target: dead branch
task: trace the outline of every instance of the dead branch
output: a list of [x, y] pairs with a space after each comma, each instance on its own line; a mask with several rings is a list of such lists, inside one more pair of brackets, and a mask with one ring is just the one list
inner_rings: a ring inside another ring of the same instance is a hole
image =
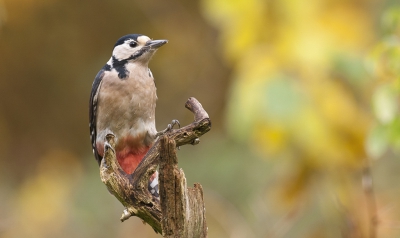
[[[193, 188], [187, 188], [186, 181], [183, 171], [178, 169], [177, 164], [176, 147], [188, 144], [195, 144], [199, 143], [199, 137], [208, 132], [211, 128], [211, 122], [207, 113], [199, 102], [194, 98], [189, 98], [185, 105], [194, 115], [194, 121], [190, 124], [179, 129], [172, 129], [156, 140], [155, 143], [135, 170], [133, 174], [126, 174], [119, 165], [116, 158], [114, 148], [115, 146], [114, 135], [110, 134], [106, 136], [105, 151], [104, 157], [100, 166], [100, 176], [103, 182], [111, 193], [122, 203], [125, 209], [121, 218], [121, 222], [127, 219], [131, 216], [137, 216], [150, 225], [157, 233], [162, 233], [164, 237], [207, 237], [207, 229], [205, 217], [205, 211], [202, 188], [200, 184], [195, 184]], [[159, 172], [160, 184], [160, 200], [152, 196], [148, 190], [148, 184], [149, 178], [156, 170], [157, 166], [160, 166]]]
[[369, 238], [376, 238], [377, 236], [378, 221], [378, 217], [376, 199], [373, 187], [373, 180], [371, 171], [370, 162], [366, 160], [366, 164], [362, 172], [362, 185], [364, 192], [366, 200], [368, 217], [369, 217]]

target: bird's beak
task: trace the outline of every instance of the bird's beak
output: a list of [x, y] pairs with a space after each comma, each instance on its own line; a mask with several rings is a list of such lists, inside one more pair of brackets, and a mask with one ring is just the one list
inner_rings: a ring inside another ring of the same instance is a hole
[[146, 45], [144, 46], [148, 47], [152, 49], [156, 49], [160, 47], [168, 42], [168, 40], [150, 40], [152, 41], [147, 41]]

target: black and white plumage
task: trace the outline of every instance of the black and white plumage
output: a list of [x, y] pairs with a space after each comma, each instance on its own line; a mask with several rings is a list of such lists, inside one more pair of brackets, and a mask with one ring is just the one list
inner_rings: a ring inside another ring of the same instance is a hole
[[[147, 36], [136, 34], [131, 34], [123, 37], [118, 40], [114, 46], [112, 56], [106, 64], [98, 73], [93, 83], [90, 97], [89, 110], [89, 122], [91, 141], [93, 152], [97, 161], [100, 165], [104, 152], [105, 136], [110, 133], [114, 133], [116, 140], [116, 145], [115, 147], [117, 159], [122, 169], [127, 173], [132, 173], [150, 148], [154, 142], [157, 132], [155, 126], [156, 89], [153, 76], [148, 66], [148, 64], [152, 56], [159, 47], [167, 43], [167, 40], [152, 40]], [[153, 195], [158, 196], [158, 183], [157, 172], [151, 178], [149, 185], [149, 189]]]

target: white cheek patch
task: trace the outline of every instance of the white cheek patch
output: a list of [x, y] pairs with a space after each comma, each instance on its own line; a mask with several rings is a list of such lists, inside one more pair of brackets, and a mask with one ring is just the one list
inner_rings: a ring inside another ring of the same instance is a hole
[[130, 56], [134, 54], [134, 52], [138, 50], [138, 48], [137, 47], [133, 48], [130, 47], [129, 44], [125, 43], [120, 45], [119, 45], [115, 47], [113, 51], [113, 55], [117, 60], [121, 60], [129, 58]]
[[145, 42], [152, 40], [148, 37], [143, 35], [144, 36], [139, 36], [137, 39], [137, 41], [140, 43], [138, 44], [144, 45], [147, 43]]

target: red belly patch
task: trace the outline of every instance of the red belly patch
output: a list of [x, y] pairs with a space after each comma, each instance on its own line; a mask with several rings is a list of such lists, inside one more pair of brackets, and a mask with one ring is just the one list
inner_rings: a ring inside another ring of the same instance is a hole
[[122, 169], [128, 174], [132, 174], [138, 165], [146, 154], [150, 148], [151, 147], [133, 148], [135, 149], [127, 147], [120, 151], [117, 151], [117, 154], [116, 154], [118, 162]]
[[[144, 157], [152, 145], [146, 145], [144, 141], [145, 141], [145, 134], [134, 137], [130, 136], [125, 136], [118, 140], [115, 147], [117, 160], [122, 169], [128, 174], [132, 174], [135, 170], [138, 165]], [[98, 141], [96, 146], [98, 153], [102, 158], [104, 154], [104, 143]]]

